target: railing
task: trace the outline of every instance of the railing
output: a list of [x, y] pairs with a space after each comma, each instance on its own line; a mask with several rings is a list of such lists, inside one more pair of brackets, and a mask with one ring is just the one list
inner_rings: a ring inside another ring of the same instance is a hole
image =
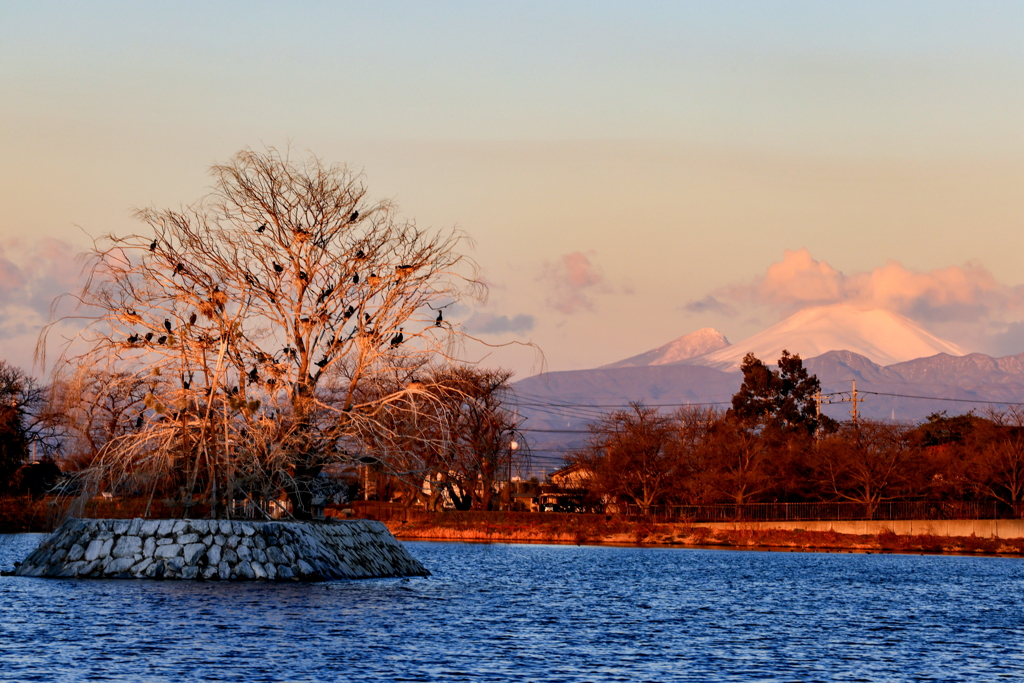
[[850, 520], [893, 520], [914, 519], [933, 520], [956, 519], [1011, 519], [1024, 517], [1024, 503], [1007, 504], [990, 501], [887, 501], [870, 504], [854, 502], [822, 502], [697, 505], [653, 506], [644, 512], [639, 506], [627, 505], [625, 512], [627, 516], [644, 516], [700, 522]]

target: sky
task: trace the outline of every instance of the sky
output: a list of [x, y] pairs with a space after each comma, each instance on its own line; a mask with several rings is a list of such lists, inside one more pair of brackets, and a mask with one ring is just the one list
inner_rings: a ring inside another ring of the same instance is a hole
[[287, 146], [363, 172], [371, 195], [394, 200], [419, 226], [466, 231], [490, 286], [490, 297], [463, 310], [466, 328], [491, 344], [531, 341], [543, 355], [521, 346], [466, 351], [519, 374], [594, 367], [646, 351], [707, 325], [737, 342], [805, 306], [849, 301], [892, 309], [970, 350], [1000, 355], [1024, 352], [1024, 4], [1017, 2], [437, 2], [0, 2], [0, 357], [29, 369], [38, 328], [48, 319], [52, 297], [74, 288], [79, 273], [73, 257], [104, 233], [134, 231], [133, 208], [175, 207], [195, 201], [209, 189], [208, 167], [245, 147]]

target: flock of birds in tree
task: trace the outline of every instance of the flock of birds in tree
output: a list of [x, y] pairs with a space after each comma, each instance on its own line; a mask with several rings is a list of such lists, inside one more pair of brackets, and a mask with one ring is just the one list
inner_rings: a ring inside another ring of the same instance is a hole
[[[256, 354], [257, 366], [252, 368], [245, 376], [251, 384], [260, 381], [258, 364], [274, 364], [279, 359], [259, 350]], [[210, 298], [210, 305], [214, 308], [224, 311], [228, 296], [214, 284]], [[143, 335], [134, 332], [126, 339], [132, 347], [143, 342], [152, 343], [156, 335], [151, 330]], [[372, 315], [364, 312], [363, 331], [380, 342], [384, 340], [372, 327]], [[156, 338], [156, 344], [164, 346], [173, 334], [173, 324], [169, 318], [164, 318], [163, 325], [166, 334]], [[316, 306], [321, 307], [336, 290], [336, 286], [330, 283], [321, 290], [316, 300]], [[405, 342], [404, 328], [400, 328], [389, 340], [389, 347], [394, 350]], [[396, 277], [403, 279], [415, 271], [415, 265], [403, 264], [395, 267]], [[358, 323], [346, 338], [340, 339], [336, 334], [326, 346], [331, 349], [340, 341], [349, 341], [357, 335], [360, 329]], [[287, 344], [281, 351], [281, 356], [294, 361], [298, 356], [296, 349]], [[135, 310], [128, 310], [123, 317], [131, 323], [140, 324], [144, 321]], [[365, 284], [376, 289], [382, 279], [372, 271], [365, 279]], [[171, 276], [189, 274], [189, 268], [182, 262], [177, 262]], [[347, 321], [356, 314], [356, 308], [351, 304], [342, 310], [342, 320]], [[261, 287], [259, 280], [253, 273], [246, 272], [244, 278], [251, 287]], [[276, 261], [270, 261], [275, 276], [281, 277], [286, 268]], [[329, 364], [331, 357], [326, 355], [313, 364], [322, 370]], [[300, 227], [293, 230], [300, 240], [308, 239], [310, 233]], [[440, 328], [444, 323], [443, 310], [439, 309], [433, 325]], [[297, 277], [303, 283], [308, 283], [310, 278], [304, 270], [298, 270]], [[364, 249], [358, 249], [354, 254], [354, 258], [359, 261], [367, 259]], [[192, 312], [188, 319], [188, 326], [194, 326], [198, 318], [196, 312]], [[149, 244], [149, 252], [156, 252], [159, 247], [158, 239]], [[254, 230], [261, 235], [269, 228], [265, 222]], [[361, 282], [359, 273], [353, 273], [351, 282], [357, 286]], [[353, 211], [349, 217], [349, 222], [355, 222], [359, 216], [359, 211]], [[187, 380], [182, 377], [182, 386], [187, 390], [191, 385], [191, 379]], [[264, 290], [273, 304], [277, 304], [273, 295], [269, 290]], [[274, 377], [266, 377], [265, 384], [275, 385]], [[309, 318], [303, 318], [302, 323], [309, 324]], [[329, 318], [324, 311], [322, 319]]]

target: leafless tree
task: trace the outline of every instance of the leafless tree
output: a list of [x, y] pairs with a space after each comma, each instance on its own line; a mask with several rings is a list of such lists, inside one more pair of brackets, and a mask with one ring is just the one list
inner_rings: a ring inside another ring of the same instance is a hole
[[390, 402], [380, 416], [380, 423], [389, 427], [371, 432], [375, 440], [367, 449], [392, 462], [401, 462], [408, 472], [420, 475], [419, 486], [429, 486], [426, 503], [428, 509], [436, 509], [444, 494], [460, 509], [493, 509], [496, 505], [493, 497], [510, 478], [512, 471], [529, 457], [529, 449], [521, 431], [521, 421], [509, 407], [511, 372], [450, 364], [440, 367], [422, 368], [410, 384], [413, 389], [400, 401]]
[[[111, 440], [85, 474], [91, 487], [106, 482], [174, 481], [184, 514], [230, 515], [233, 500], [272, 496], [284, 487], [299, 517], [309, 513], [312, 484], [327, 463], [360, 461], [387, 405], [406, 400], [414, 390], [394, 383], [394, 368], [451, 360], [466, 336], [444, 316], [452, 302], [485, 295], [473, 263], [462, 252], [468, 238], [459, 232], [427, 231], [399, 218], [390, 202], [370, 202], [361, 177], [313, 157], [297, 159], [271, 148], [264, 152], [242, 150], [227, 164], [213, 166], [213, 192], [195, 204], [176, 210], [144, 209], [136, 213], [150, 232], [102, 238], [90, 254], [88, 282], [77, 296], [84, 330], [65, 345], [58, 367], [76, 369], [100, 368], [147, 383], [140, 431]], [[365, 390], [390, 381], [391, 391]], [[50, 327], [42, 333], [38, 349], [44, 349]]]
[[572, 453], [568, 460], [586, 466], [593, 474], [590, 480], [596, 494], [610, 500], [618, 500], [636, 504], [645, 514], [653, 506], [664, 502], [664, 498], [675, 488], [681, 479], [680, 434], [675, 421], [670, 417], [640, 403], [631, 403], [628, 408], [612, 412], [588, 425], [589, 435], [585, 446]]
[[864, 504], [870, 516], [879, 502], [906, 497], [921, 475], [919, 451], [910, 445], [909, 430], [904, 425], [862, 420], [855, 424], [848, 424], [819, 444], [819, 470], [824, 490], [829, 494], [843, 500]]

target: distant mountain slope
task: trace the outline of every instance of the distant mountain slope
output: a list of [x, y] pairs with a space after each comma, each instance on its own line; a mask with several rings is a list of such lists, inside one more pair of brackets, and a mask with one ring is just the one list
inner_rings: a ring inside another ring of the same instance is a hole
[[808, 359], [834, 350], [848, 350], [883, 366], [942, 353], [960, 357], [965, 353], [961, 348], [928, 332], [907, 318], [882, 309], [867, 309], [845, 304], [804, 309], [775, 325], [743, 341], [690, 361], [724, 370], [733, 370], [738, 368], [744, 356], [749, 352], [766, 362], [774, 363], [784, 349]]
[[729, 342], [724, 335], [712, 328], [703, 328], [694, 332], [681, 337], [657, 348], [627, 359], [603, 366], [603, 369], [626, 367], [651, 366], [662, 365], [684, 361], [716, 351], [729, 346]]
[[[610, 368], [548, 373], [520, 380], [513, 385], [519, 399], [520, 413], [527, 418], [528, 437], [537, 450], [537, 463], [561, 464], [560, 453], [584, 441], [586, 424], [607, 412], [630, 401], [641, 400], [649, 405], [715, 403], [725, 410], [742, 381], [742, 374], [698, 365], [677, 364], [636, 367]], [[862, 417], [919, 422], [931, 413], [943, 411], [953, 414], [999, 406], [961, 401], [1024, 402], [1024, 354], [996, 359], [979, 353], [956, 357], [943, 353], [885, 366], [852, 351], [832, 351], [804, 360], [808, 370], [820, 379], [824, 393], [849, 392], [854, 379], [864, 403], [858, 405]], [[822, 406], [824, 413], [838, 419], [849, 419], [850, 404], [838, 402], [844, 397], [836, 395], [833, 403]]]

